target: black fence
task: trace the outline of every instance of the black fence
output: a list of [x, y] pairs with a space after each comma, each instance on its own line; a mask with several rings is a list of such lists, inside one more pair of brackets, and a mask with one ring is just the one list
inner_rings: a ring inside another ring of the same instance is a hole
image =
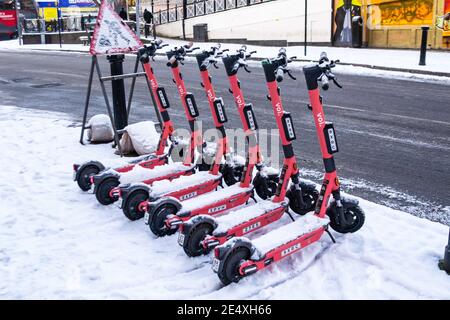
[[[197, 0], [195, 1], [187, 1], [189, 2], [186, 7], [186, 17], [187, 19], [214, 13], [255, 5], [276, 0]], [[154, 23], [157, 25], [178, 21], [183, 19], [183, 6], [178, 6], [154, 12]]]
[[87, 15], [85, 16], [76, 16], [66, 17], [60, 18], [60, 22], [56, 19], [49, 20], [45, 21], [46, 20], [40, 18], [36, 19], [25, 19], [21, 20], [22, 33], [30, 33], [53, 32], [58, 32], [60, 27], [62, 32], [68, 32], [85, 31], [89, 29], [87, 25], [95, 23], [96, 19], [96, 16]]

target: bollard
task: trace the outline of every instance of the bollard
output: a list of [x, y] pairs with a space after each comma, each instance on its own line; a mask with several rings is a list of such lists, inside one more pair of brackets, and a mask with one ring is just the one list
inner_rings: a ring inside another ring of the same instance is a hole
[[444, 259], [439, 262], [439, 267], [440, 269], [446, 271], [450, 276], [450, 233], [449, 231], [449, 236], [448, 243], [445, 249], [444, 258]]
[[426, 58], [427, 42], [429, 26], [423, 26], [422, 28], [421, 26], [422, 32], [422, 36], [420, 54], [420, 58], [419, 65], [423, 65], [422, 66], [426, 65]]
[[[114, 123], [117, 130], [121, 130], [125, 128], [128, 123], [126, 101], [124, 83], [124, 79], [119, 79], [117, 80], [112, 80], [113, 105]], [[110, 64], [111, 76], [122, 75], [123, 73], [123, 67], [124, 55], [114, 55], [106, 56]]]

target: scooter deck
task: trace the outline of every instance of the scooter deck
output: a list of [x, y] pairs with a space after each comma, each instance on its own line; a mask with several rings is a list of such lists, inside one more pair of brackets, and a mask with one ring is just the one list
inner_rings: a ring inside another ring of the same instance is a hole
[[191, 189], [197, 186], [201, 187], [210, 183], [216, 182], [220, 183], [222, 176], [221, 174], [214, 175], [207, 171], [203, 171], [195, 173], [189, 176], [182, 176], [178, 178], [173, 180], [169, 183], [166, 181], [157, 181], [152, 185], [150, 193], [150, 197], [158, 198], [162, 196], [174, 193], [182, 193], [186, 190]]
[[[257, 255], [257, 260], [262, 259], [272, 251], [278, 248], [317, 230], [326, 227], [329, 223], [329, 218], [327, 217], [321, 218], [313, 214], [307, 214], [307, 215], [299, 217], [296, 221], [280, 227], [261, 236], [251, 241]], [[300, 249], [301, 247], [295, 248]]]
[[[268, 200], [263, 200], [257, 203], [235, 210], [234, 210], [214, 219], [218, 226], [213, 232], [213, 236], [221, 237], [229, 233], [232, 229], [236, 229], [237, 227], [242, 226], [242, 230], [235, 230], [239, 233], [235, 236], [240, 236], [260, 228], [269, 223], [279, 219], [280, 215], [285, 211], [289, 202], [287, 199], [278, 203]], [[264, 219], [264, 222], [259, 220]]]
[[156, 181], [164, 179], [173, 179], [185, 174], [190, 171], [192, 171], [196, 166], [192, 164], [186, 165], [180, 162], [175, 163], [171, 163], [156, 167], [150, 170], [140, 166], [136, 166], [131, 170], [125, 173], [121, 173], [119, 180], [121, 184], [139, 182], [143, 182], [147, 184], [150, 184]]
[[[247, 201], [250, 197], [253, 190], [253, 186], [245, 187], [241, 187], [239, 183], [235, 185], [223, 188], [211, 193], [204, 194], [193, 199], [190, 199], [182, 202], [182, 206], [177, 215], [182, 217], [190, 215], [188, 214], [194, 212], [197, 214], [216, 214], [235, 207]], [[248, 197], [239, 197], [244, 194]]]

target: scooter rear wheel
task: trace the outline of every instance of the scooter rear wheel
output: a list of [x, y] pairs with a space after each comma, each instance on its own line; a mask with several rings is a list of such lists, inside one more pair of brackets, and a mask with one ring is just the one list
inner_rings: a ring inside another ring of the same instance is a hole
[[176, 233], [177, 229], [170, 229], [166, 227], [165, 222], [169, 216], [177, 213], [177, 209], [174, 205], [170, 204], [163, 204], [154, 211], [150, 217], [149, 224], [150, 229], [157, 237], [162, 237]]
[[77, 173], [77, 180], [76, 180], [78, 185], [82, 191], [88, 191], [91, 187], [92, 185], [90, 181], [90, 177], [99, 173], [101, 171], [100, 170], [97, 166], [93, 165], [87, 165], [82, 167], [81, 167]]
[[327, 210], [327, 214], [330, 218], [330, 224], [331, 228], [337, 232], [344, 234], [349, 233], [353, 233], [359, 230], [363, 225], [365, 221], [365, 215], [363, 211], [360, 206], [354, 206], [344, 207], [344, 212], [346, 221], [351, 222], [345, 226], [341, 226], [339, 222], [337, 208], [334, 202]]
[[218, 274], [219, 278], [224, 285], [228, 285], [233, 282], [238, 283], [242, 277], [239, 273], [239, 269], [241, 262], [247, 260], [250, 256], [250, 252], [248, 248], [244, 247], [238, 247], [233, 249], [221, 263], [223, 265], [219, 269]]
[[147, 190], [136, 190], [128, 195], [122, 205], [122, 209], [124, 214], [129, 220], [134, 221], [138, 220], [144, 217], [145, 212], [140, 210], [139, 205], [145, 201], [149, 198]]
[[98, 201], [100, 203], [103, 205], [109, 205], [113, 203], [118, 200], [111, 197], [110, 194], [111, 190], [119, 185], [120, 183], [118, 179], [114, 177], [112, 177], [104, 180], [99, 183], [96, 187], [96, 192], [95, 194]]
[[211, 234], [213, 230], [213, 226], [207, 223], [203, 223], [191, 229], [189, 233], [184, 236], [186, 236], [183, 248], [186, 254], [190, 257], [196, 257], [207, 253], [211, 251], [204, 248], [201, 243], [205, 238], [206, 236]]
[[296, 192], [289, 189], [286, 194], [286, 196], [289, 200], [289, 206], [295, 213], [300, 215], [304, 215], [314, 210], [319, 196], [319, 194], [316, 190], [312, 191], [306, 190], [308, 191], [302, 191], [302, 194], [303, 202], [305, 205], [304, 207], [300, 206], [300, 204], [295, 193]]

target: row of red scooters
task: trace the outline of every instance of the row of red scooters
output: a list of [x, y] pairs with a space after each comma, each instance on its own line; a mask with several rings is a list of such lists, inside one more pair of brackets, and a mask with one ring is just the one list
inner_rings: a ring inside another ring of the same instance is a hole
[[[218, 45], [208, 50], [199, 51], [190, 44], [167, 51], [167, 65], [171, 70], [191, 132], [190, 142], [181, 161], [170, 161], [178, 141], [173, 135], [175, 128], [169, 114], [170, 103], [164, 87], [159, 86], [150, 63], [157, 51], [166, 46], [158, 39], [138, 51], [138, 56], [148, 79], [151, 94], [162, 119], [160, 140], [154, 153], [139, 157], [123, 166], [108, 169], [97, 160], [74, 165], [74, 179], [83, 191], [92, 191], [101, 204], [108, 205], [118, 201], [126, 217], [133, 221], [143, 219], [157, 237], [172, 235], [178, 231], [178, 242], [189, 257], [207, 254], [213, 250], [212, 268], [225, 285], [261, 270], [317, 241], [327, 232], [334, 243], [329, 227], [339, 233], [354, 233], [364, 225], [365, 216], [356, 199], [341, 196], [340, 185], [333, 156], [338, 150], [333, 123], [326, 122], [319, 85], [324, 90], [328, 90], [330, 80], [340, 87], [332, 70], [337, 61], [331, 61], [324, 52], [318, 61], [302, 67], [310, 99], [308, 107], [313, 115], [325, 169], [322, 186], [318, 191], [315, 184], [301, 179], [292, 142], [296, 139], [295, 126], [290, 113], [283, 109], [279, 84], [286, 75], [295, 80], [289, 65], [296, 57], [288, 58], [284, 48], [280, 49], [277, 57], [261, 61], [269, 91], [267, 97], [271, 102], [283, 149], [284, 159], [281, 172], [265, 165], [261, 154], [257, 136], [257, 120], [252, 104], [246, 103], [237, 74], [242, 69], [249, 72], [247, 60], [256, 52], [248, 52], [245, 46], [232, 54]], [[217, 149], [212, 155], [212, 164], [206, 165], [203, 157], [205, 144], [197, 122], [199, 111], [193, 94], [187, 91], [180, 68], [189, 53], [194, 52], [215, 127], [218, 133]], [[245, 134], [247, 153], [245, 162], [231, 152], [225, 128], [227, 117], [223, 99], [216, 96], [209, 71], [210, 66], [217, 67], [222, 60]], [[291, 218], [291, 222], [271, 230], [264, 227], [280, 220], [285, 213]], [[245, 236], [257, 232], [251, 240]], [[291, 211], [299, 215], [295, 220]]]

